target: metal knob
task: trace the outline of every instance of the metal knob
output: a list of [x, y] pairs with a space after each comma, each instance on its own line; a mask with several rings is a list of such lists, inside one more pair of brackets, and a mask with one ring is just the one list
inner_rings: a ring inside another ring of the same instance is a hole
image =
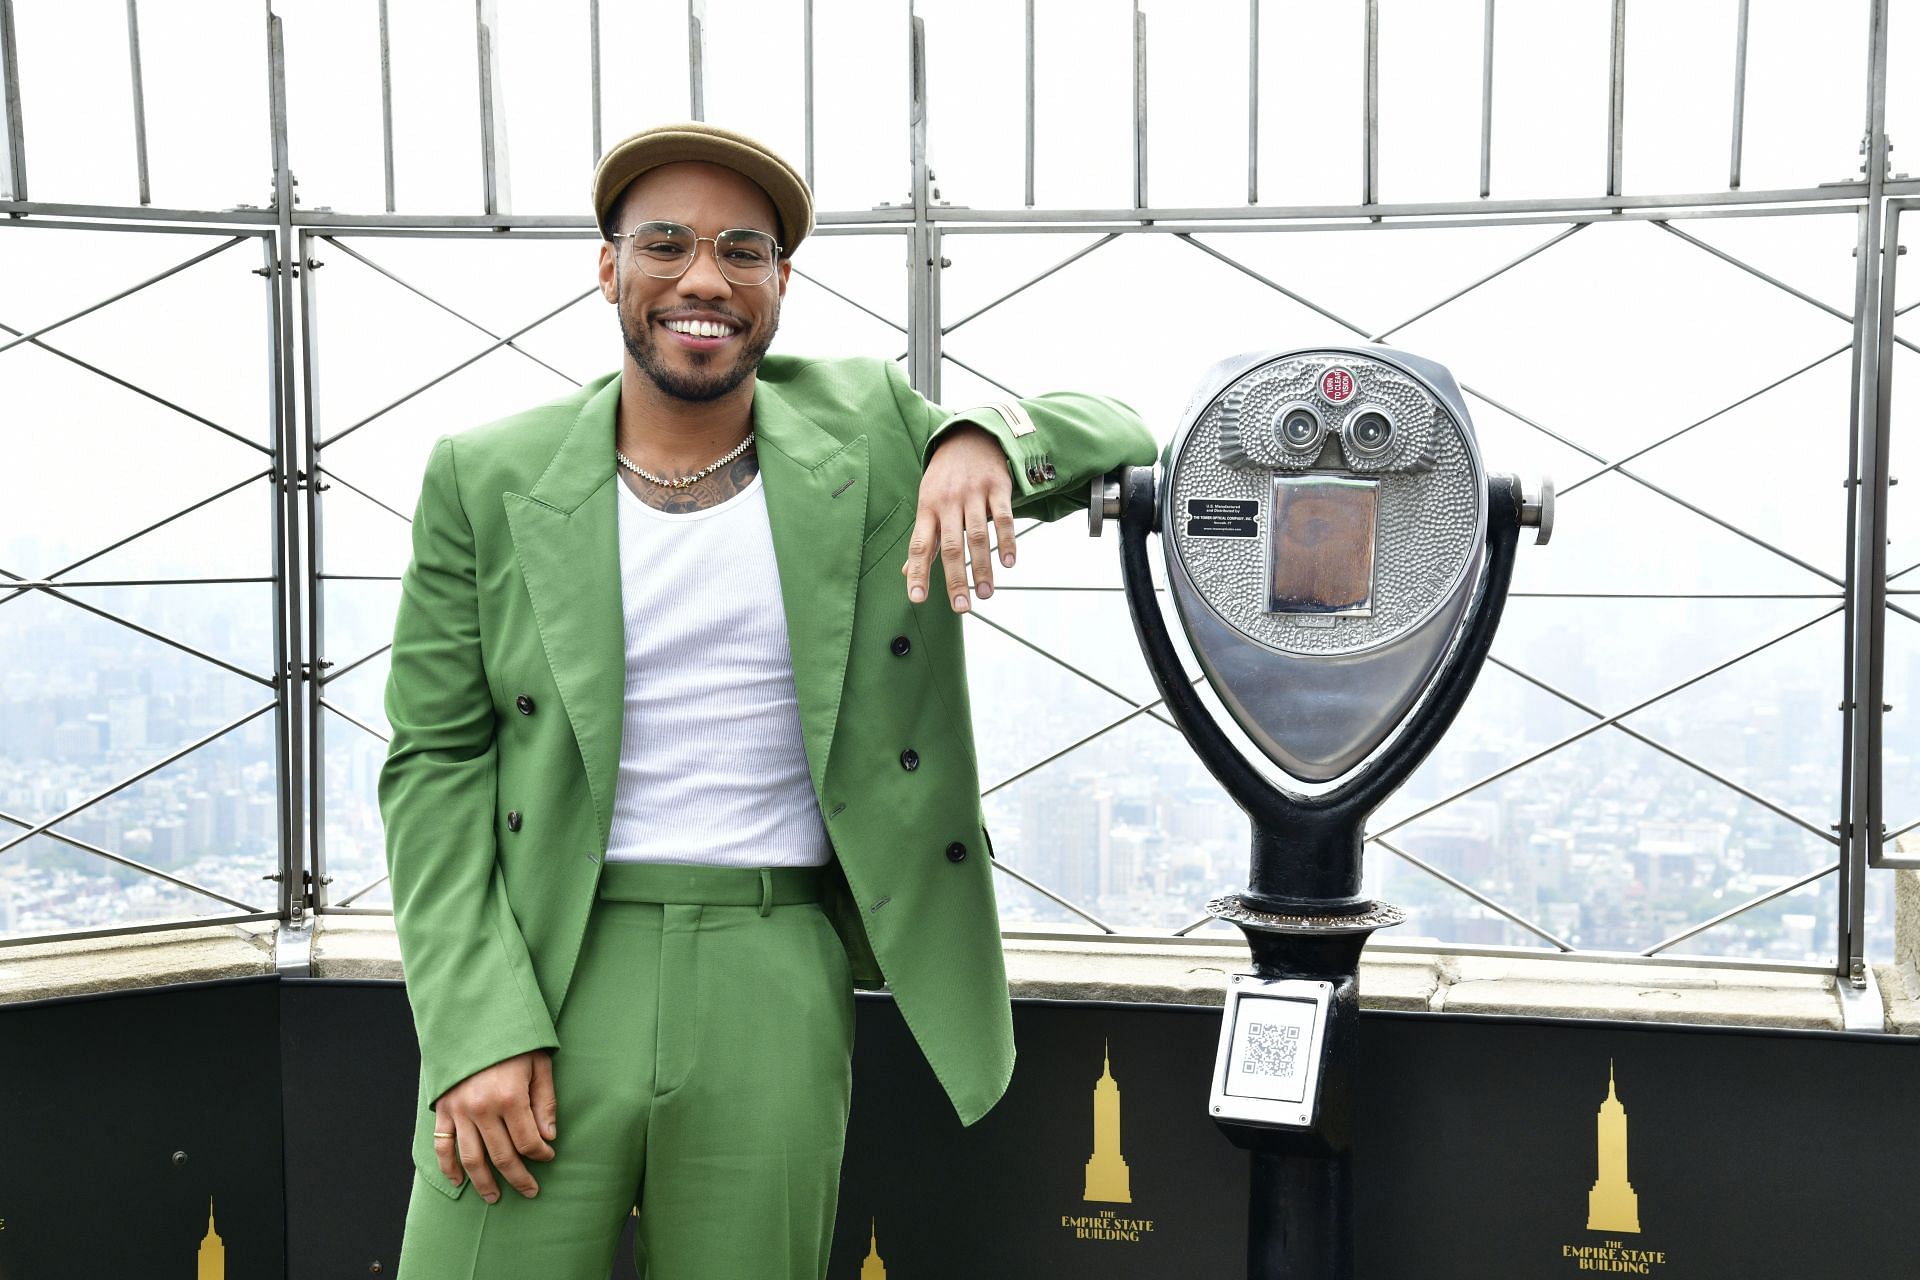
[[1537, 490], [1531, 493], [1523, 492], [1520, 519], [1521, 526], [1537, 529], [1535, 545], [1546, 545], [1551, 538], [1554, 522], [1555, 500], [1555, 490], [1551, 477], [1543, 477]]
[[1117, 473], [1097, 477], [1092, 481], [1087, 510], [1089, 536], [1096, 538], [1101, 536], [1104, 520], [1116, 518], [1121, 514], [1121, 479]]

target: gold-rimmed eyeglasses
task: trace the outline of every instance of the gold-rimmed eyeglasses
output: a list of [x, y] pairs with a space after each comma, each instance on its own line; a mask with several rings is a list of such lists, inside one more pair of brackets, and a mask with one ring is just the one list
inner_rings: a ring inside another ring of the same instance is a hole
[[752, 286], [766, 282], [773, 273], [782, 248], [772, 236], [757, 230], [742, 228], [724, 230], [711, 237], [698, 236], [691, 228], [673, 222], [656, 221], [637, 224], [630, 232], [614, 233], [613, 239], [630, 239], [641, 271], [655, 278], [676, 279], [688, 271], [701, 241], [712, 243], [715, 261], [723, 277], [735, 285]]

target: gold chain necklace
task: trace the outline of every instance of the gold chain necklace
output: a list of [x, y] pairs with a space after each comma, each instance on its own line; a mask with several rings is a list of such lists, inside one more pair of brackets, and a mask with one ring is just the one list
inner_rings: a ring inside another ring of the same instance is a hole
[[616, 448], [616, 457], [619, 463], [635, 474], [659, 486], [671, 489], [681, 489], [691, 485], [742, 455], [754, 442], [755, 434], [751, 429], [744, 439], [725, 455], [706, 467], [679, 479], [671, 480], [657, 476], [639, 467]]

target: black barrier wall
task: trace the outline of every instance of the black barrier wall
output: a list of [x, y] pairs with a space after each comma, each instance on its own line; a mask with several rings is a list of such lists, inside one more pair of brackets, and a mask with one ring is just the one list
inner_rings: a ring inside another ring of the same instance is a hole
[[[1364, 1017], [1356, 1166], [1359, 1274], [1372, 1280], [1530, 1280], [1587, 1275], [1646, 1275], [1674, 1280], [1903, 1279], [1916, 1275], [1906, 1177], [1920, 1148], [1920, 1041], [1905, 1038], [1371, 1012]], [[394, 1275], [412, 1169], [406, 1149], [418, 1060], [401, 985], [261, 978], [0, 1007], [0, 1280], [307, 1280]], [[1016, 1001], [1019, 1064], [1007, 1099], [971, 1131], [957, 1125], [889, 999], [860, 998], [855, 1093], [831, 1280], [933, 1280], [1176, 1277], [1240, 1274], [1244, 1266], [1246, 1163], [1204, 1115], [1218, 1011], [1157, 1006]], [[635, 1278], [625, 1244], [614, 1277]]]
[[[0, 1007], [0, 1280], [159, 1280], [164, 1277], [198, 1280], [198, 1257], [213, 1220], [229, 1278], [281, 1276], [287, 1242], [282, 1154], [281, 987], [277, 978], [260, 978]], [[377, 1055], [405, 1071], [411, 1049]]]

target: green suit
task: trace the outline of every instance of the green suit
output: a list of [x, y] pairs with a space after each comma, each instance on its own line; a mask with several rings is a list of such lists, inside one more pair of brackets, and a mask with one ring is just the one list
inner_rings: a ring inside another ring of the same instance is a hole
[[[479, 1069], [533, 1048], [566, 1053], [555, 1032], [607, 852], [622, 725], [625, 652], [614, 452], [619, 376], [611, 373], [559, 400], [437, 441], [425, 472], [394, 634], [385, 706], [394, 732], [379, 782], [396, 925], [422, 1057], [413, 1157], [422, 1174], [451, 1196], [432, 1149], [432, 1105], [445, 1090]], [[1084, 506], [1089, 480], [1122, 464], [1151, 464], [1157, 446], [1137, 416], [1117, 402], [1068, 392], [951, 415], [915, 394], [892, 362], [766, 357], [752, 409], [810, 774], [833, 847], [825, 904], [859, 986], [886, 984], [964, 1124], [980, 1119], [1006, 1090], [1015, 1055], [986, 831], [982, 819], [959, 617], [944, 597], [937, 562], [928, 603], [910, 604], [901, 573], [926, 455], [939, 432], [957, 421], [977, 422], [998, 437], [1013, 466], [1015, 513], [1052, 519]]]

